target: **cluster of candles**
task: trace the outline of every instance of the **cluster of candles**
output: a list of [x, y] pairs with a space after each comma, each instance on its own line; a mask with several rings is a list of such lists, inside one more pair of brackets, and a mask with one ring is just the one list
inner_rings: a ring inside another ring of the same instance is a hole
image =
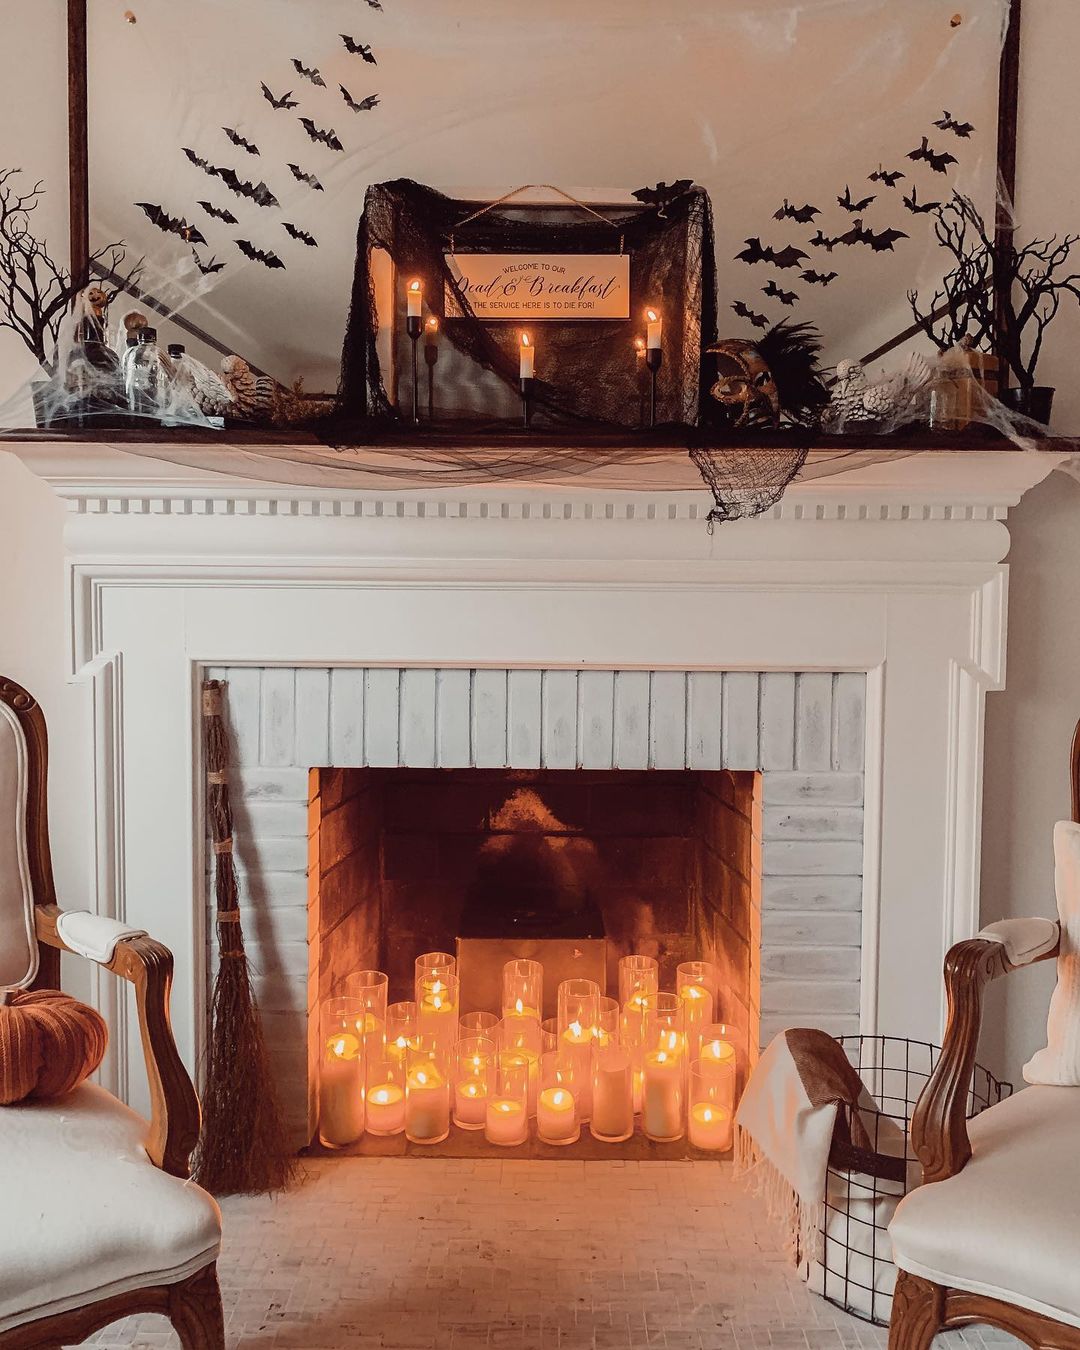
[[511, 960], [503, 968], [501, 1014], [474, 1011], [461, 1016], [456, 959], [448, 953], [430, 952], [415, 959], [414, 1000], [387, 1004], [388, 978], [379, 971], [361, 971], [345, 979], [342, 994], [326, 1000], [321, 1011], [323, 1052], [319, 1088], [321, 1142], [341, 1148], [368, 1134], [382, 1137], [402, 1133], [414, 1144], [436, 1144], [447, 1138], [452, 1123], [464, 1130], [483, 1130], [489, 1143], [510, 1147], [527, 1142], [534, 1127], [537, 1140], [554, 1146], [575, 1143], [585, 1125], [596, 1140], [616, 1144], [632, 1137], [638, 1115], [645, 1136], [660, 1143], [688, 1138], [693, 1147], [714, 1152], [731, 1148], [736, 1070], [735, 1049], [729, 1026], [714, 1021], [718, 1000], [717, 971], [709, 962], [693, 961], [678, 965], [674, 992], [659, 991], [657, 961], [633, 954], [619, 961], [619, 999], [605, 997], [594, 981], [570, 978], [557, 987], [557, 1016], [543, 1019], [543, 968], [536, 960]]
[[[418, 278], [413, 278], [406, 285], [407, 331], [413, 341], [414, 367], [414, 421], [417, 417], [415, 344], [422, 332], [425, 338], [425, 357], [429, 370], [429, 414], [431, 410], [431, 369], [438, 359], [439, 320], [434, 314], [423, 320], [423, 282]], [[659, 310], [649, 306], [645, 311], [646, 336], [634, 338], [634, 351], [654, 375], [661, 365], [663, 320]], [[536, 348], [534, 340], [527, 331], [521, 331], [519, 337], [519, 377], [522, 382], [535, 379], [536, 363]], [[655, 406], [651, 418], [655, 422]], [[523, 386], [523, 398], [528, 387]]]

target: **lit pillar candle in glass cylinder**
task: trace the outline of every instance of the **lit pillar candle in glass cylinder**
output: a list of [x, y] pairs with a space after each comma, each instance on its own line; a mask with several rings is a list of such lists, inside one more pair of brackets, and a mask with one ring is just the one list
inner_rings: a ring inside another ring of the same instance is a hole
[[488, 1142], [501, 1146], [517, 1146], [527, 1141], [529, 1128], [528, 1103], [528, 1067], [518, 1057], [499, 1054], [496, 1059], [494, 1087], [487, 1100], [485, 1119], [485, 1137]]
[[735, 1028], [728, 1024], [718, 1023], [710, 1023], [701, 1028], [699, 1059], [715, 1064], [730, 1063], [733, 1071], [736, 1065]]
[[356, 1001], [363, 1008], [363, 1016], [358, 1021], [358, 1030], [363, 1036], [368, 1057], [379, 1057], [384, 1043], [388, 987], [388, 976], [382, 972], [370, 970], [351, 972], [341, 983], [341, 994]]
[[459, 1003], [459, 982], [456, 974], [448, 974], [425, 983], [423, 996], [417, 1000], [417, 1027], [420, 1035], [433, 1038], [443, 1049], [448, 1063], [458, 1034]]
[[411, 1142], [422, 1144], [433, 1144], [448, 1138], [450, 1123], [450, 1086], [445, 1060], [438, 1045], [422, 1035], [417, 1035], [407, 1046], [405, 1118], [406, 1137]]
[[401, 1001], [388, 1005], [386, 1019], [385, 1056], [397, 1068], [399, 1078], [403, 1079], [406, 1069], [406, 1052], [408, 1043], [417, 1033], [415, 1001]]
[[601, 996], [599, 1000], [598, 1020], [596, 1030], [596, 1043], [599, 1048], [620, 1040], [620, 1005], [616, 999], [605, 996]]
[[620, 1142], [632, 1137], [634, 1126], [633, 1076], [630, 1052], [613, 1037], [603, 1044], [597, 1044], [593, 1056], [592, 1107], [589, 1129], [594, 1138], [604, 1142]]
[[647, 1137], [656, 1141], [667, 1141], [681, 1138], [684, 1132], [685, 1097], [687, 1075], [685, 1034], [683, 1027], [683, 1001], [678, 994], [660, 992], [646, 999], [645, 1013], [642, 1100], [643, 1127]]
[[405, 1126], [405, 1087], [388, 1079], [368, 1088], [366, 1102], [366, 1126], [368, 1133], [378, 1136], [389, 1136], [401, 1133]]
[[728, 1151], [733, 1146], [733, 1114], [730, 1102], [725, 1100], [725, 1085], [712, 1066], [698, 1059], [691, 1064], [689, 1083], [688, 1138], [692, 1147], [708, 1151]]
[[576, 1117], [576, 1106], [573, 1094], [568, 1088], [557, 1085], [541, 1088], [538, 1101], [537, 1118], [537, 1138], [544, 1143], [561, 1146], [577, 1142], [581, 1130]]
[[322, 1047], [319, 1080], [319, 1134], [321, 1142], [328, 1147], [337, 1148], [353, 1143], [363, 1134], [365, 1122], [364, 1099], [364, 1067], [363, 1042], [356, 1030], [356, 1019], [363, 1016], [361, 1008], [352, 1000], [336, 997], [324, 1001], [320, 1013]]
[[656, 958], [633, 953], [619, 960], [619, 1002], [621, 1010], [621, 1038], [631, 1055], [634, 1089], [635, 1112], [640, 1112], [643, 1075], [643, 1051], [645, 999], [658, 991], [659, 972]]
[[685, 1027], [690, 1058], [698, 1057], [704, 1027], [712, 1023], [717, 999], [718, 975], [714, 964], [703, 961], [689, 961], [678, 965], [676, 973], [676, 992], [683, 998]]
[[497, 1050], [495, 1041], [485, 1036], [469, 1036], [459, 1040], [456, 1046], [453, 1119], [455, 1124], [466, 1130], [478, 1130], [484, 1127], [487, 1101]]
[[577, 1091], [578, 1119], [582, 1122], [587, 1122], [591, 1114], [592, 1082], [592, 1055], [599, 1025], [600, 987], [593, 981], [582, 979], [570, 979], [562, 982], [558, 989], [558, 1018], [560, 1048], [573, 1066]]
[[501, 1006], [503, 1023], [507, 1028], [517, 1026], [524, 1035], [518, 1042], [540, 1052], [540, 1037], [539, 1033], [543, 1004], [543, 967], [539, 962], [527, 959], [510, 960], [504, 965], [502, 975], [502, 1001]]

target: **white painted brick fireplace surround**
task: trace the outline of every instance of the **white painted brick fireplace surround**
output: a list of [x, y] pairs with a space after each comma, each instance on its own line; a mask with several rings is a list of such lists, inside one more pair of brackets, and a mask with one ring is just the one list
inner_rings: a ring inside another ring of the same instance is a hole
[[291, 1131], [298, 1140], [307, 1138], [309, 973], [307, 893], [308, 768], [337, 767], [762, 770], [763, 804], [760, 989], [762, 1042], [785, 1025], [817, 1025], [837, 1034], [860, 1030], [865, 679], [862, 673], [720, 672], [499, 669], [211, 667], [209, 675], [227, 681], [226, 702], [235, 755], [234, 810], [248, 949]]
[[[1056, 456], [1015, 451], [942, 453], [848, 461], [844, 474], [796, 484], [766, 516], [705, 532], [706, 495], [658, 469], [654, 487], [631, 492], [590, 480], [409, 492], [382, 486], [303, 488], [245, 479], [243, 452], [207, 446], [203, 467], [167, 463], [110, 446], [35, 443], [18, 452], [66, 501], [71, 678], [86, 687], [88, 741], [61, 749], [64, 772], [83, 776], [95, 828], [85, 896], [63, 898], [146, 927], [175, 951], [173, 1021], [182, 1054], [194, 1065], [206, 1027], [207, 928], [198, 688], [208, 669], [226, 672], [237, 726], [243, 811], [250, 823], [245, 919], [256, 954], [266, 932], [301, 945], [302, 842], [295, 834], [310, 765], [433, 762], [583, 762], [696, 764], [697, 757], [765, 772], [765, 957], [769, 1017], [815, 1011], [800, 970], [839, 992], [829, 1025], [937, 1039], [944, 1019], [940, 966], [947, 945], [977, 929], [984, 698], [1004, 683], [1009, 508], [1054, 466]], [[144, 1102], [135, 1025], [108, 1004], [115, 991], [107, 978], [93, 994], [120, 1027], [104, 1076], [137, 1106]], [[263, 997], [293, 1017], [289, 962]], [[54, 814], [54, 850], [64, 848], [65, 820]], [[633, 727], [619, 725], [619, 708], [634, 708]], [[455, 713], [437, 714], [456, 687]], [[815, 914], [812, 933], [793, 916]]]

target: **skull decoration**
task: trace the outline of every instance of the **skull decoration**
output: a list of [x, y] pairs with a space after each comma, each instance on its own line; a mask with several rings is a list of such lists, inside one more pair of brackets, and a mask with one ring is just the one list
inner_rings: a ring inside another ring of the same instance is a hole
[[710, 391], [712, 396], [721, 406], [727, 425], [734, 428], [778, 426], [780, 421], [780, 400], [778, 390], [770, 368], [754, 344], [744, 339], [724, 339], [709, 347], [708, 352], [716, 357], [717, 378]]

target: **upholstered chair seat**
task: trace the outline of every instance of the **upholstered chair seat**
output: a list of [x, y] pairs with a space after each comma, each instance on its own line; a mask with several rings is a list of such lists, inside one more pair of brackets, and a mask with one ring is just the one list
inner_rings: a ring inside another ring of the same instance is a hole
[[944, 1180], [913, 1190], [900, 1204], [889, 1230], [896, 1261], [902, 1269], [936, 1284], [990, 1297], [1080, 1328], [1080, 1087], [1030, 1086], [981, 1114], [969, 1126], [972, 1156], [962, 1170]]
[[0, 1332], [31, 1318], [42, 1318], [145, 1286], [179, 1282], [216, 1260], [220, 1244], [220, 1215], [215, 1201], [200, 1188], [155, 1167], [146, 1153], [147, 1122], [100, 1087], [87, 1083], [63, 1099], [43, 1102], [29, 1101], [0, 1110]]

